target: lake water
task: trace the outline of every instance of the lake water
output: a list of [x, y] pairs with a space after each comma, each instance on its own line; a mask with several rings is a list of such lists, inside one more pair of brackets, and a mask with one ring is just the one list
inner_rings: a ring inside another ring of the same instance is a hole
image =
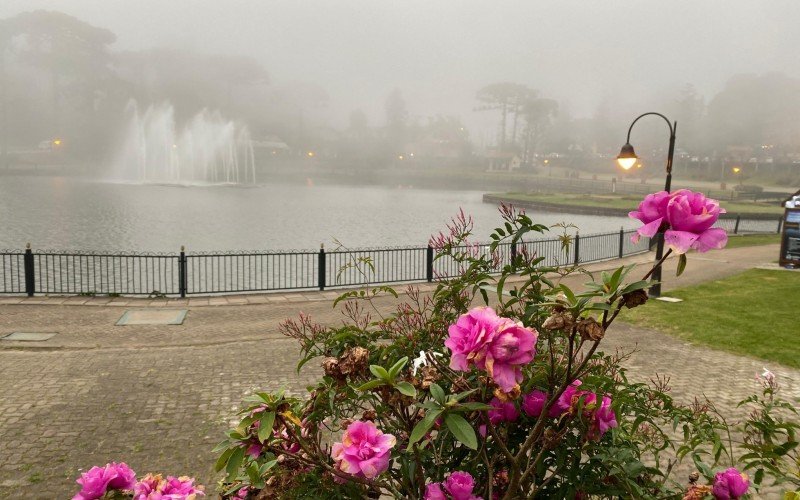
[[[21, 249], [29, 241], [35, 249], [110, 251], [176, 251], [184, 244], [188, 251], [218, 250], [315, 249], [322, 243], [332, 249], [336, 238], [348, 247], [412, 245], [425, 246], [431, 234], [443, 229], [446, 222], [462, 208], [475, 219], [476, 240], [485, 241], [500, 219], [495, 206], [482, 203], [482, 192], [400, 189], [372, 186], [359, 187], [338, 185], [312, 186], [284, 184], [249, 187], [212, 186], [203, 187], [115, 184], [56, 177], [24, 177], [0, 176], [0, 248]], [[633, 228], [636, 222], [625, 218], [547, 213], [531, 214], [536, 221], [549, 225], [564, 221], [575, 223], [583, 234]]]

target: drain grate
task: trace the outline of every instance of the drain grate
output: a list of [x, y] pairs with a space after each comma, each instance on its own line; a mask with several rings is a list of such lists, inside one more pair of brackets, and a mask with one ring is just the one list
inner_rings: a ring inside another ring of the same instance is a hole
[[134, 310], [133, 309], [125, 312], [116, 324], [117, 326], [136, 325], [182, 325], [188, 311], [184, 309], [142, 309]]
[[37, 342], [46, 341], [54, 337], [58, 333], [52, 332], [47, 333], [43, 332], [14, 332], [0, 337], [0, 340], [16, 341]]

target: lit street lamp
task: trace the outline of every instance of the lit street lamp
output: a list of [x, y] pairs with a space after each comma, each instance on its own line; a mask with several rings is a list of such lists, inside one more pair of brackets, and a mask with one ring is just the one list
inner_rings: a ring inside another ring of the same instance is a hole
[[[617, 157], [618, 164], [626, 171], [636, 165], [639, 160], [630, 141], [630, 137], [632, 129], [636, 122], [644, 116], [655, 115], [664, 119], [668, 126], [670, 131], [669, 146], [666, 167], [666, 174], [665, 191], [670, 192], [671, 188], [672, 169], [677, 126], [677, 122], [672, 122], [662, 114], [654, 112], [648, 112], [637, 117], [631, 124], [628, 131], [626, 142], [622, 147], [620, 153]], [[661, 293], [661, 266], [658, 266], [653, 273], [652, 277], [655, 282], [650, 288], [650, 295], [654, 297], [659, 297]], [[657, 240], [656, 262], [660, 261], [663, 256], [664, 242], [664, 233], [660, 229], [656, 236]]]

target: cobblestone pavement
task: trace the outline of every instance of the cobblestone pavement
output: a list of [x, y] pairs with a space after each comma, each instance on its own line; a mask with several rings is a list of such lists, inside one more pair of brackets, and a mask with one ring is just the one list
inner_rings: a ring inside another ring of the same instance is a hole
[[[0, 341], [0, 498], [70, 498], [78, 470], [113, 460], [125, 460], [137, 471], [195, 475], [213, 491], [212, 450], [242, 396], [254, 388], [300, 390], [316, 378], [318, 368], [308, 365], [299, 376], [295, 371], [298, 350], [293, 342], [277, 334], [277, 323], [302, 311], [324, 323], [338, 322], [340, 315], [330, 307], [335, 292], [306, 292], [299, 294], [202, 299], [198, 302], [118, 300], [125, 306], [108, 304], [104, 298], [0, 298], [0, 335], [15, 331], [57, 331], [56, 338], [40, 344]], [[628, 364], [633, 377], [645, 380], [657, 372], [670, 375], [674, 394], [684, 399], [702, 391], [730, 407], [754, 388], [753, 376], [765, 363], [692, 345], [654, 331], [619, 324], [606, 336], [606, 349], [638, 347]], [[691, 258], [686, 272], [677, 284], [667, 270], [665, 289], [716, 279], [775, 259], [776, 245], [722, 251]], [[179, 326], [142, 325], [113, 326], [127, 308], [134, 307], [183, 307], [189, 310], [185, 323]], [[788, 395], [800, 400], [800, 371], [772, 365]], [[395, 300], [381, 300], [379, 308], [390, 310]], [[595, 265], [595, 269], [611, 266], [607, 263]]]

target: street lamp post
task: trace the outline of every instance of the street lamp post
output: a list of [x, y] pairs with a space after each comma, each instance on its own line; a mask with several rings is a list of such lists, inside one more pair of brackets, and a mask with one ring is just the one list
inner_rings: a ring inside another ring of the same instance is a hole
[[[633, 147], [630, 142], [630, 136], [633, 127], [639, 119], [649, 115], [655, 115], [661, 117], [667, 124], [670, 131], [669, 146], [666, 167], [666, 174], [665, 191], [670, 192], [671, 188], [672, 170], [676, 136], [677, 122], [672, 122], [662, 114], [654, 112], [648, 112], [637, 117], [631, 124], [628, 131], [626, 142], [622, 147], [620, 153], [617, 158], [617, 162], [624, 170], [628, 170], [634, 166], [639, 159], [635, 152]], [[652, 278], [654, 283], [650, 288], [650, 295], [658, 298], [661, 294], [661, 266], [659, 265], [653, 273]], [[660, 261], [663, 256], [664, 244], [664, 232], [660, 229], [657, 235], [657, 239], [656, 262]]]

